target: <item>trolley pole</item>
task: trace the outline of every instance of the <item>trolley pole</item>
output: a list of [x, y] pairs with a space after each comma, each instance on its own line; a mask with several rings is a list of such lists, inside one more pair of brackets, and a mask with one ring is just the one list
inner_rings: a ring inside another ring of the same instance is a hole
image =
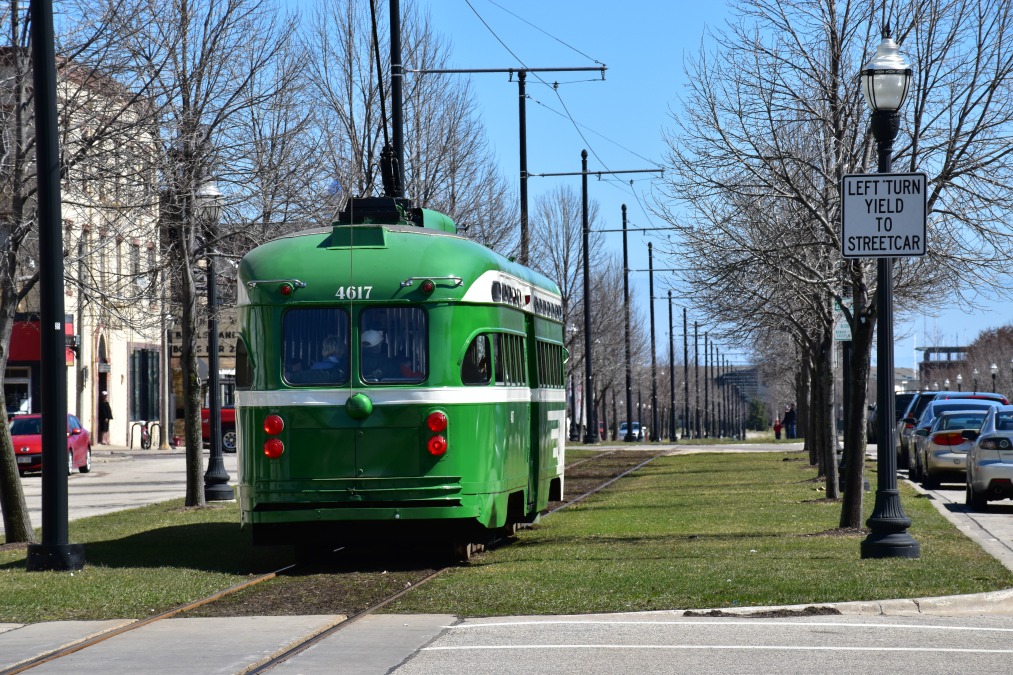
[[408, 71], [414, 74], [473, 74], [492, 73], [509, 74], [511, 78], [515, 72], [518, 78], [519, 149], [520, 169], [519, 198], [520, 202], [520, 250], [517, 262], [527, 266], [529, 255], [529, 215], [527, 182], [529, 175], [527, 167], [526, 118], [526, 79], [528, 73], [599, 71], [604, 82], [607, 67], [603, 64], [599, 66], [571, 67], [547, 67], [519, 69], [515, 68], [453, 69], [415, 69]]

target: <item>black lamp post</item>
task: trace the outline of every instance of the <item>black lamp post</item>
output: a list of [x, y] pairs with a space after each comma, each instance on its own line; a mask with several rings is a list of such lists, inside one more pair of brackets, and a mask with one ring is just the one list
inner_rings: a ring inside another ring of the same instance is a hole
[[978, 379], [979, 371], [976, 367], [973, 371], [973, 387], [972, 391], [978, 391]]
[[[892, 258], [879, 258], [877, 270], [877, 355], [877, 399], [881, 408], [877, 416], [878, 429], [877, 458], [877, 489], [874, 510], [867, 522], [871, 532], [861, 544], [861, 558], [920, 557], [920, 546], [907, 531], [912, 522], [903, 511], [897, 486], [895, 442], [894, 351], [893, 335]], [[892, 38], [888, 26], [883, 29], [882, 39], [874, 57], [861, 71], [862, 90], [872, 110], [872, 131], [878, 146], [878, 173], [891, 173], [893, 144], [899, 129], [899, 111], [909, 90], [912, 72]]]
[[963, 379], [962, 374], [958, 374], [956, 378], [958, 392], [963, 390], [962, 389], [962, 385]]
[[990, 365], [990, 369], [992, 380], [992, 391], [997, 392], [996, 381], [998, 371], [998, 367], [996, 363]]
[[948, 391], [949, 391], [950, 387], [950, 381], [948, 378], [944, 380], [944, 389]]
[[[224, 466], [221, 442], [221, 407], [219, 385], [219, 347], [216, 315], [218, 307], [215, 268], [215, 254], [209, 250], [207, 257], [208, 345], [209, 418], [210, 451], [208, 468], [204, 475], [204, 491], [206, 501], [231, 501], [235, 499], [234, 491], [228, 484], [230, 477]], [[221, 194], [213, 180], [203, 183], [196, 197], [198, 208], [208, 227], [208, 231], [205, 240], [209, 247], [214, 239], [221, 214]]]

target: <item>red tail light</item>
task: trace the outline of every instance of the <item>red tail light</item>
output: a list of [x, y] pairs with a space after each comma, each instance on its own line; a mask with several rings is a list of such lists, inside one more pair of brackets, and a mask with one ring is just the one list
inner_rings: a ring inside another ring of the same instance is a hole
[[284, 428], [284, 422], [281, 417], [275, 414], [271, 414], [264, 419], [263, 426], [265, 433], [272, 435], [279, 435]]
[[444, 431], [447, 427], [448, 423], [447, 416], [442, 411], [436, 411], [431, 413], [427, 416], [426, 423], [430, 431], [437, 433]]
[[914, 428], [914, 424], [910, 423], [905, 423], [905, 429], [912, 429]]
[[429, 453], [435, 457], [439, 457], [445, 454], [448, 446], [447, 439], [441, 435], [437, 435], [430, 438], [427, 447]]
[[285, 448], [283, 442], [277, 438], [273, 438], [266, 441], [264, 444], [263, 450], [266, 457], [270, 459], [278, 459], [283, 453]]
[[963, 444], [966, 440], [961, 436], [960, 432], [936, 432], [929, 437], [932, 443], [943, 446], [954, 446]]

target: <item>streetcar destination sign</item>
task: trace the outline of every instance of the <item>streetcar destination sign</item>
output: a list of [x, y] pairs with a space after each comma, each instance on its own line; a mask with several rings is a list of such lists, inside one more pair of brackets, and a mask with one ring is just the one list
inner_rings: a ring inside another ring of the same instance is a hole
[[844, 175], [842, 185], [842, 255], [847, 258], [913, 257], [926, 254], [926, 231], [927, 227], [926, 204], [927, 179], [925, 174], [919, 173], [892, 174], [864, 174]]

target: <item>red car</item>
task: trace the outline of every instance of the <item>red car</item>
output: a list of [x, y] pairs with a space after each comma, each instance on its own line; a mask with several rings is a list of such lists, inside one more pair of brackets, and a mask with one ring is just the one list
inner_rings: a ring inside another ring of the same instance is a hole
[[[236, 448], [237, 442], [235, 428], [235, 408], [232, 406], [222, 406], [220, 420], [221, 430], [221, 447], [223, 452], [236, 452]], [[203, 444], [210, 447], [210, 410], [204, 407], [201, 412], [202, 436]]]
[[[42, 468], [42, 437], [41, 432], [42, 416], [38, 414], [18, 415], [11, 420], [10, 428], [19, 475], [23, 475], [28, 472], [39, 472]], [[83, 473], [88, 473], [91, 469], [91, 448], [90, 435], [75, 415], [67, 414], [68, 432], [67, 438], [68, 452], [68, 475], [76, 469]]]

